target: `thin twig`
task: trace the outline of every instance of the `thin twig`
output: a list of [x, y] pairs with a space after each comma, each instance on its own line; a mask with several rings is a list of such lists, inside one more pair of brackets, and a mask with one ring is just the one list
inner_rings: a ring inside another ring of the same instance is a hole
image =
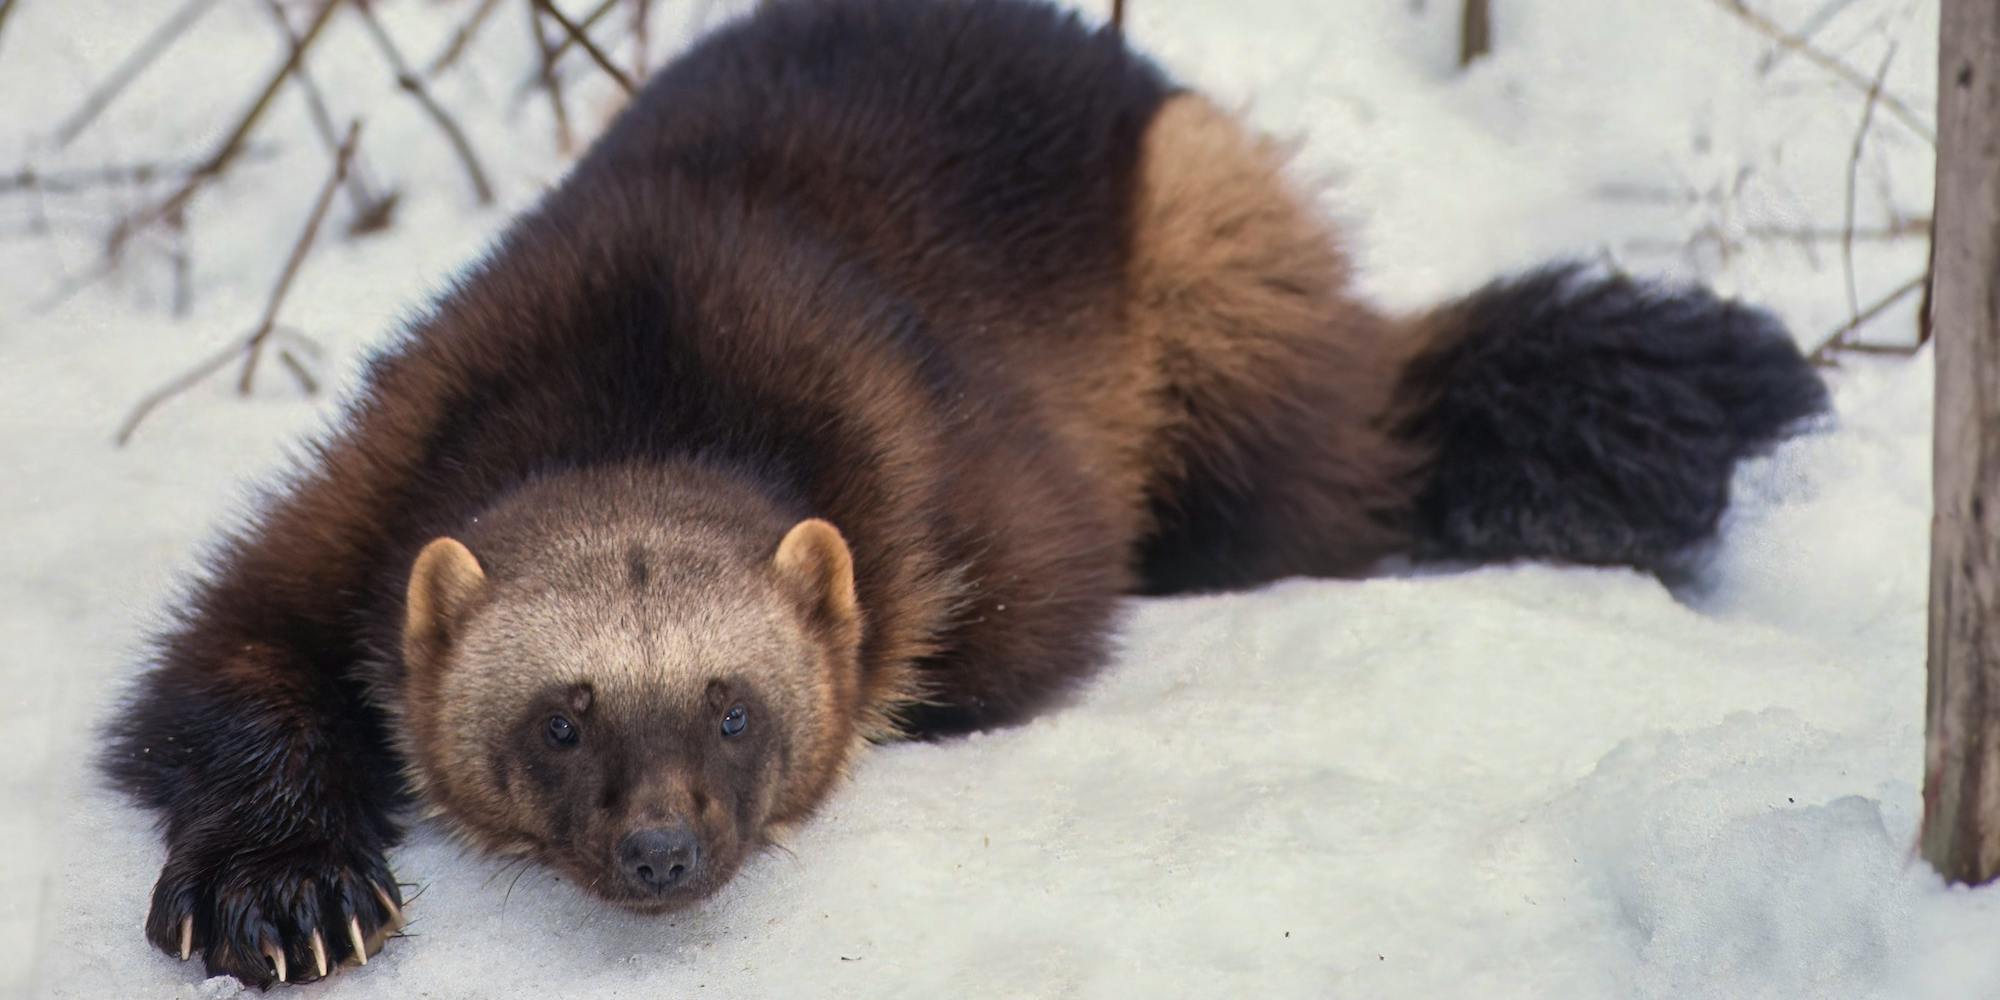
[[276, 317], [300, 268], [310, 252], [325, 216], [337, 192], [344, 181], [357, 148], [361, 123], [357, 121], [351, 125], [336, 155], [333, 170], [323, 187], [283, 269], [258, 324], [244, 345], [247, 355], [238, 383], [239, 394], [248, 395], [265, 345], [275, 328]]
[[1110, 24], [1114, 31], [1123, 32], [1125, 0], [1112, 0]]
[[[375, 194], [368, 179], [365, 164], [357, 154], [349, 169], [346, 183], [354, 214], [349, 233], [371, 232], [386, 227], [392, 215], [396, 199], [394, 195], [383, 197]], [[300, 88], [316, 130], [331, 155], [337, 156], [342, 140], [322, 94], [302, 60], [294, 71], [294, 79]], [[291, 27], [288, 16], [279, 0], [264, 0], [264, 4], [290, 46], [297, 49], [300, 40]]]
[[1933, 307], [1935, 287], [1936, 254], [1935, 215], [1933, 215], [1930, 226], [1929, 245], [1925, 270], [1923, 278], [1924, 284], [1918, 307], [1917, 324], [1917, 343], [1921, 345], [1929, 342], [1933, 334]]
[[14, 0], [0, 0], [0, 29], [3, 29], [9, 15], [15, 7]]
[[[217, 0], [189, 0], [123, 61], [99, 87], [88, 96], [83, 104], [59, 125], [55, 133], [57, 148], [64, 147], [86, 128], [140, 75], [184, 33], [216, 4]], [[0, 7], [0, 18], [12, 7], [11, 3]]]
[[287, 59], [271, 77], [231, 131], [207, 160], [188, 175], [183, 184], [163, 201], [124, 220], [116, 227], [108, 243], [108, 255], [114, 258], [136, 229], [183, 210], [205, 184], [222, 175], [242, 150], [245, 140], [257, 124], [286, 80], [300, 64], [306, 52], [317, 39], [341, 0], [325, 0]]
[[633, 10], [630, 29], [633, 41], [633, 67], [632, 76], [636, 79], [643, 79], [649, 71], [649, 15], [651, 0], [632, 0]]
[[1846, 338], [1904, 298], [1925, 287], [1927, 275], [1920, 275], [1896, 288], [1836, 330], [1809, 354], [1809, 360], [1815, 364], [1828, 364], [1836, 351], [1852, 351], [1866, 353], [1911, 353], [1921, 346], [1922, 340], [1913, 345], [1873, 345], [1848, 342]]
[[[1717, 5], [1736, 16], [1783, 48], [1796, 52], [1814, 64], [1860, 90], [1867, 90], [1872, 85], [1869, 77], [1761, 14], [1750, 9], [1743, 0], [1711, 0]], [[1902, 100], [1886, 92], [1879, 97], [1880, 102], [1892, 115], [1932, 145], [1936, 143], [1935, 128]]]
[[241, 353], [243, 345], [240, 340], [227, 345], [222, 349], [153, 391], [139, 401], [121, 424], [114, 436], [114, 443], [120, 447], [127, 445], [140, 424], [159, 406], [199, 384], [224, 367]]
[[532, 33], [540, 54], [540, 84], [549, 96], [557, 133], [557, 147], [566, 154], [573, 147], [573, 138], [559, 76], [556, 72], [557, 51], [543, 30], [541, 6], [534, 0], [528, 0], [527, 7]]
[[454, 33], [446, 46], [431, 62], [425, 73], [434, 80], [453, 64], [465, 50], [473, 38], [488, 19], [490, 14], [498, 5], [499, 0], [480, 0], [479, 4]]
[[589, 37], [585, 30], [567, 17], [557, 8], [552, 0], [534, 0], [544, 13], [558, 24], [575, 44], [581, 47], [592, 60], [623, 89], [628, 96], [634, 93], [635, 88], [631, 79], [609, 59], [606, 55]]
[[142, 398], [123, 421], [113, 437], [117, 446], [124, 447], [144, 420], [161, 405], [206, 380], [240, 355], [249, 352], [244, 375], [246, 382], [253, 370], [257, 353], [275, 330], [274, 320], [325, 213], [341, 183], [342, 177], [358, 140], [359, 122], [350, 129], [331, 176], [320, 192], [307, 225], [267, 303], [262, 319], [249, 335], [227, 345]]
[[493, 190], [465, 134], [456, 122], [425, 88], [420, 77], [411, 71], [394, 41], [372, 12], [372, 0], [355, 0], [355, 7], [395, 75], [398, 85], [418, 103], [445, 135], [461, 162], [473, 187], [479, 204], [491, 204], [494, 199]]
[[1857, 242], [1891, 242], [1925, 236], [1930, 221], [1926, 218], [1900, 221], [1887, 226], [1832, 229], [1819, 227], [1749, 226], [1743, 231], [1746, 238], [1803, 242], [1827, 242], [1851, 238]]
[[[557, 38], [546, 42], [548, 72], [558, 72], [562, 60], [574, 46], [573, 38], [566, 33]], [[543, 65], [537, 65], [517, 87], [515, 97], [517, 101], [523, 101], [537, 89], [544, 86], [545, 72]], [[594, 29], [598, 22], [616, 8], [620, 0], [601, 0], [598, 6], [591, 10], [577, 25], [586, 33]], [[531, 0], [530, 8], [539, 8], [538, 4]], [[539, 10], [535, 9], [535, 13], [539, 19]]]
[[1842, 247], [1843, 271], [1851, 318], [1859, 315], [1859, 303], [1853, 259], [1855, 218], [1857, 207], [1857, 181], [1860, 162], [1875, 109], [1878, 104], [1886, 74], [1896, 54], [1897, 44], [1892, 41], [1884, 55], [1867, 93], [1860, 121], [1855, 134], [1846, 171], [1844, 217]]
[[[1827, 0], [1823, 5], [1801, 23], [1794, 33], [1801, 41], [1809, 42], [1817, 33], [1833, 21], [1842, 10], [1855, 0]], [[1757, 61], [1756, 68], [1760, 76], [1768, 75], [1792, 50], [1781, 48], [1766, 53]]]
[[164, 221], [172, 236], [172, 244], [168, 251], [172, 271], [173, 285], [171, 313], [178, 318], [185, 317], [191, 309], [191, 256], [188, 246], [188, 233], [184, 215], [177, 213]]
[[288, 348], [280, 348], [278, 359], [299, 384], [306, 395], [317, 395], [320, 387], [318, 381], [294, 353]]
[[[71, 194], [107, 186], [143, 186], [172, 177], [180, 177], [199, 166], [195, 161], [149, 161], [145, 162], [46, 172], [30, 167], [24, 167], [9, 175], [0, 176], [0, 193], [33, 192], [52, 194]], [[239, 153], [239, 160], [252, 162], [270, 157], [269, 147], [250, 146]]]
[[1491, 0], [1463, 0], [1461, 23], [1459, 63], [1461, 68], [1490, 53], [1492, 42]]

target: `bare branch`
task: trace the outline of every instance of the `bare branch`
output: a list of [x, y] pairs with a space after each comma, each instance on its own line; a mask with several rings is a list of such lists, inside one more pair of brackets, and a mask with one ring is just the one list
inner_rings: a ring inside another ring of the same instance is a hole
[[1917, 328], [1917, 344], [1929, 343], [1933, 334], [1933, 313], [1935, 289], [1936, 255], [1937, 243], [1936, 239], [1935, 214], [1929, 223], [1929, 245], [1925, 270], [1923, 292], [1918, 305]]
[[[377, 196], [367, 178], [364, 164], [358, 154], [347, 173], [347, 187], [354, 214], [349, 233], [372, 232], [386, 227], [392, 216], [397, 199], [395, 195]], [[304, 62], [300, 61], [294, 72], [294, 79], [299, 86], [316, 129], [330, 154], [337, 157], [342, 140], [322, 95]], [[289, 45], [296, 50], [300, 40], [290, 25], [288, 16], [279, 0], [264, 0], [265, 5]]]
[[1897, 45], [1892, 41], [1886, 51], [1869, 88], [1847, 166], [1842, 247], [1843, 271], [1851, 318], [1859, 315], [1859, 304], [1853, 260], [1854, 232], [1857, 203], [1857, 181], [1859, 165], [1874, 112], [1882, 92], [1882, 84], [1897, 52]]
[[1892, 242], [1926, 236], [1930, 219], [1926, 218], [1899, 221], [1888, 226], [1843, 228], [1764, 226], [1748, 226], [1743, 231], [1746, 238], [1800, 242], [1827, 242], [1850, 239], [1857, 243], [1876, 242]]
[[[1817, 33], [1828, 25], [1848, 6], [1855, 0], [1825, 0], [1825, 2], [1800, 24], [1793, 34], [1803, 42], [1809, 42]], [[1760, 76], [1768, 76], [1793, 50], [1781, 47], [1765, 53], [1756, 63], [1756, 68]]]
[[411, 71], [394, 41], [372, 12], [372, 0], [355, 0], [355, 6], [370, 34], [394, 72], [398, 85], [416, 101], [444, 134], [460, 160], [474, 189], [479, 205], [491, 204], [494, 199], [493, 190], [463, 130], [425, 88], [420, 77]]
[[[1711, 0], [1717, 5], [1736, 16], [1783, 48], [1795, 52], [1814, 64], [1860, 90], [1866, 91], [1872, 86], [1870, 77], [1835, 57], [1826, 53], [1799, 36], [1790, 32], [1765, 16], [1750, 9], [1743, 0]], [[1884, 108], [1912, 131], [1934, 146], [1936, 141], [1935, 128], [1905, 102], [1891, 94], [1884, 92], [1878, 98]]]
[[[335, 161], [334, 169], [317, 197], [303, 232], [286, 263], [258, 324], [249, 335], [230, 344], [142, 398], [121, 424], [113, 438], [120, 448], [128, 443], [142, 422], [158, 407], [210, 377], [240, 355], [245, 355], [245, 366], [238, 386], [240, 392], [247, 392], [261, 351], [276, 329], [275, 319], [305, 258], [308, 254], [325, 215], [341, 185], [358, 142], [360, 126], [358, 122], [351, 126]], [[308, 375], [301, 384], [314, 385]]]
[[1463, 6], [1462, 10], [1459, 61], [1460, 67], [1465, 67], [1491, 51], [1492, 27], [1490, 0], [1462, 0]]
[[632, 0], [633, 10], [630, 29], [634, 47], [632, 76], [636, 79], [643, 79], [649, 71], [649, 16], [651, 0]]
[[115, 432], [114, 443], [120, 447], [127, 445], [141, 423], [159, 406], [199, 384], [224, 367], [241, 353], [244, 345], [239, 341], [230, 344], [164, 384], [140, 400]]
[[1125, 0], [1112, 0], [1110, 25], [1114, 30], [1122, 32], [1124, 23]]
[[[530, 5], [537, 18], [536, 27], [538, 41], [547, 48], [546, 62], [547, 70], [540, 64], [521, 82], [516, 91], [516, 100], [523, 100], [536, 89], [545, 87], [546, 74], [558, 71], [562, 60], [574, 46], [574, 39], [566, 33], [553, 40], [541, 40], [539, 33], [539, 4], [534, 0], [530, 0]], [[592, 30], [600, 20], [616, 8], [620, 0], [600, 0], [599, 5], [591, 10], [578, 24], [579, 28], [586, 33]]]
[[284, 82], [298, 67], [305, 53], [317, 39], [341, 0], [325, 0], [284, 63], [270, 78], [250, 106], [211, 156], [191, 173], [178, 189], [161, 202], [126, 219], [116, 227], [108, 243], [109, 256], [115, 257], [129, 238], [137, 229], [184, 210], [205, 184], [222, 175], [241, 151], [248, 136], [258, 123]]
[[[93, 122], [117, 97], [185, 32], [215, 5], [216, 0], [189, 0], [115, 69], [107, 79], [56, 130], [56, 146], [65, 146]], [[0, 20], [13, 6], [8, 3], [0, 7]]]
[[426, 71], [428, 77], [435, 79], [453, 64], [465, 50], [473, 38], [487, 21], [491, 13], [498, 5], [499, 0], [479, 0], [477, 7], [455, 32], [444, 49], [430, 63]]
[[1907, 296], [1922, 289], [1927, 283], [1927, 275], [1920, 275], [1901, 285], [1862, 311], [1827, 337], [1808, 357], [1812, 363], [1822, 365], [1830, 363], [1834, 352], [1846, 351], [1865, 353], [1912, 353], [1924, 343], [1921, 339], [1910, 345], [1881, 345], [1854, 343], [1847, 341], [1848, 337]]
[[279, 353], [280, 362], [299, 384], [302, 392], [309, 396], [318, 394], [320, 386], [318, 381], [290, 348], [280, 348]]
[[171, 312], [176, 317], [185, 317], [191, 309], [192, 286], [191, 281], [191, 256], [188, 246], [188, 234], [184, 215], [177, 213], [164, 221], [173, 239], [169, 252], [173, 281], [173, 288]]
[[[46, 172], [30, 167], [24, 167], [9, 175], [0, 176], [0, 193], [33, 192], [52, 194], [70, 194], [107, 186], [143, 186], [172, 177], [180, 177], [201, 165], [196, 161], [154, 161]], [[238, 160], [253, 161], [268, 158], [270, 149], [251, 145], [239, 153]]]
[[540, 52], [539, 83], [549, 96], [557, 133], [556, 137], [558, 149], [566, 154], [572, 149], [574, 142], [568, 114], [556, 68], [559, 49], [552, 44], [543, 29], [541, 6], [534, 0], [528, 0], [527, 7], [532, 35]]
[[552, 0], [534, 0], [544, 14], [557, 23], [574, 43], [583, 49], [596, 64], [619, 85], [628, 96], [636, 91], [632, 80], [608, 58], [581, 27], [562, 14]]
[[333, 170], [317, 199], [305, 225], [289, 256], [258, 324], [245, 344], [247, 356], [238, 383], [239, 394], [248, 395], [251, 390], [255, 372], [265, 344], [275, 328], [276, 317], [298, 272], [311, 250], [318, 232], [336, 193], [345, 179], [357, 149], [360, 124], [357, 120], [351, 125], [336, 155]]

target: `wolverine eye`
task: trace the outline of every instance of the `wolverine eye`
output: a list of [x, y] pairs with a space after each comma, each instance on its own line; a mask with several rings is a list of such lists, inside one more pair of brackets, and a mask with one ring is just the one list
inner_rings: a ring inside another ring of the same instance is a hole
[[732, 737], [741, 734], [747, 726], [747, 710], [741, 705], [735, 705], [727, 711], [721, 721], [721, 732], [726, 737]]
[[572, 746], [576, 744], [579, 735], [575, 726], [567, 719], [561, 716], [554, 716], [549, 719], [546, 729], [548, 736], [552, 743], [559, 746]]

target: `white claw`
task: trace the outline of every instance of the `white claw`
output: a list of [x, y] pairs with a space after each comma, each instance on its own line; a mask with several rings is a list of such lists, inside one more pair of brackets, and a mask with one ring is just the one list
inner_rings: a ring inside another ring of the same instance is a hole
[[328, 969], [323, 939], [319, 929], [315, 928], [311, 934], [310, 945], [315, 964], [317, 977], [323, 979], [328, 975]]
[[378, 885], [371, 885], [383, 905], [390, 915], [390, 931], [399, 930], [405, 923], [401, 908], [397, 905], [387, 891]]
[[192, 952], [192, 917], [188, 916], [183, 919], [180, 930], [180, 938], [179, 957], [182, 962], [190, 959]]
[[348, 927], [355, 956], [359, 964], [365, 966], [368, 958], [365, 942], [357, 918], [351, 916]]
[[263, 948], [263, 952], [274, 968], [277, 981], [282, 984], [287, 981], [287, 965], [285, 956], [282, 949], [266, 944]]

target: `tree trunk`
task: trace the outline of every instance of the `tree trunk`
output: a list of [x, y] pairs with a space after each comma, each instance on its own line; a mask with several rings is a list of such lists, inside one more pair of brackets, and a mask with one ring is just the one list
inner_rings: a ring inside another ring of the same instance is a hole
[[1467, 66], [1476, 59], [1487, 54], [1491, 48], [1491, 13], [1490, 0], [1464, 0], [1461, 30], [1459, 61], [1461, 67]]
[[2000, 4], [1990, 0], [1942, 0], [1935, 240], [1934, 347], [1937, 367], [1934, 444], [1934, 502], [1928, 655], [1927, 744], [1922, 851], [1949, 881], [1981, 884], [2000, 874], [2000, 319]]

